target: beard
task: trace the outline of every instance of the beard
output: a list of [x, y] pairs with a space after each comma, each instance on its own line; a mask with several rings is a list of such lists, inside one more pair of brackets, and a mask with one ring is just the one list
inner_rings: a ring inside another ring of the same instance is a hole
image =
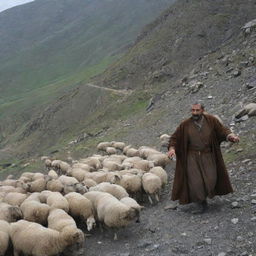
[[194, 114], [193, 116], [192, 114], [192, 118], [194, 121], [198, 121], [202, 118], [202, 114]]

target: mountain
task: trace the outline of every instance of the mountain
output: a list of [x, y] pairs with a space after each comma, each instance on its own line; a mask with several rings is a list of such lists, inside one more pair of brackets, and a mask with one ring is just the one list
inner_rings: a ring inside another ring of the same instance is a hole
[[20, 5], [33, 1], [34, 0], [11, 0], [11, 1], [9, 0], [8, 2], [4, 1], [6, 2], [1, 2], [0, 5], [0, 12], [4, 11], [5, 10], [15, 6]]
[[[245, 3], [241, 1], [212, 1], [180, 0], [166, 10], [154, 21], [146, 26], [125, 54], [108, 67], [102, 74], [93, 77], [90, 84], [81, 82], [61, 96], [52, 104], [47, 105], [26, 122], [18, 131], [4, 140], [4, 146], [1, 153], [11, 152], [22, 157], [31, 157], [37, 155], [44, 154], [65, 159], [70, 155], [75, 158], [87, 155], [95, 151], [95, 147], [98, 142], [104, 140], [121, 140], [135, 146], [146, 145], [159, 145], [159, 135], [163, 133], [171, 133], [182, 119], [189, 115], [189, 105], [198, 100], [205, 103], [207, 111], [219, 115], [226, 124], [233, 123], [233, 116], [242, 104], [255, 102], [255, 94], [244, 86], [255, 82], [255, 31], [246, 36], [241, 28], [247, 23], [255, 18], [256, 5], [252, 0]], [[253, 139], [256, 133], [253, 119], [249, 119], [244, 128], [238, 123], [232, 128], [241, 135], [244, 142], [240, 144], [245, 154], [251, 157], [255, 153], [250, 153], [255, 144]], [[239, 158], [239, 154], [234, 152], [239, 146], [235, 146], [226, 157], [230, 159]]]
[[171, 0], [162, 0], [158, 1], [148, 0], [110, 0], [76, 0], [72, 1], [66, 0], [37, 0], [25, 5], [19, 6], [0, 13], [0, 56], [1, 60], [0, 67], [0, 140], [3, 146], [9, 144], [9, 139], [15, 140], [27, 123], [37, 117], [43, 109], [52, 104], [60, 97], [88, 79], [92, 76], [102, 71], [112, 62], [123, 54], [129, 45], [133, 43], [142, 27], [153, 20], [167, 7], [175, 1]]

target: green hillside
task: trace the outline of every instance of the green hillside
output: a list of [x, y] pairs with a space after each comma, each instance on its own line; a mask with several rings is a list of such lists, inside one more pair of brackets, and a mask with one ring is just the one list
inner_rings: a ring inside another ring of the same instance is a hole
[[0, 59], [0, 141], [2, 146], [8, 145], [10, 139], [13, 141], [26, 125], [30, 121], [62, 95], [75, 88], [79, 84], [85, 83], [93, 76], [101, 72], [111, 63], [122, 55], [129, 45], [133, 43], [142, 27], [154, 19], [168, 6], [175, 1], [171, 0], [150, 1], [142, 0], [136, 1], [114, 0], [110, 1], [94, 0], [76, 0], [72, 1], [64, 0], [38, 0], [0, 13]]

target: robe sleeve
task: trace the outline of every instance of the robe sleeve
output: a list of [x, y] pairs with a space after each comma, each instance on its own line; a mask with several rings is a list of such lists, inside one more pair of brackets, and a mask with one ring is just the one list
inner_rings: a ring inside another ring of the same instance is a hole
[[175, 150], [176, 149], [177, 137], [177, 136], [180, 131], [180, 125], [176, 130], [171, 136], [169, 140], [168, 149], [169, 151], [172, 146]]
[[214, 118], [214, 126], [218, 140], [219, 144], [220, 143], [227, 140], [228, 135], [230, 135], [232, 133], [230, 129], [226, 127], [222, 124], [220, 122], [217, 118]]

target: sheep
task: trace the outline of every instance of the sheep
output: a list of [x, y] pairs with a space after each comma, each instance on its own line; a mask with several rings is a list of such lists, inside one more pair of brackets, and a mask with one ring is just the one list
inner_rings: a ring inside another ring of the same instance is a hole
[[141, 175], [125, 174], [126, 175], [118, 176], [117, 174], [116, 178], [116, 182], [115, 183], [123, 187], [128, 193], [130, 195], [134, 197], [137, 197], [141, 195], [142, 188], [142, 184]]
[[170, 160], [167, 155], [159, 152], [160, 153], [156, 153], [150, 154], [148, 155], [147, 160], [151, 161], [153, 162], [155, 166], [162, 166], [164, 168], [170, 161]]
[[158, 201], [159, 203], [159, 193], [161, 189], [162, 185], [161, 179], [156, 175], [153, 173], [145, 173], [142, 177], [142, 186], [145, 192], [147, 193], [148, 197], [150, 203], [153, 204], [153, 199], [152, 201], [151, 195], [154, 195], [157, 202]]
[[50, 177], [53, 179], [57, 179], [58, 178], [58, 174], [53, 170], [49, 170], [48, 175]]
[[10, 225], [7, 221], [1, 220], [0, 221], [0, 255], [3, 256], [4, 256], [7, 250], [9, 245], [10, 235]]
[[38, 172], [36, 174], [35, 172], [32, 178], [32, 181], [35, 181], [39, 179], [44, 179], [45, 177], [46, 176], [42, 173]]
[[61, 232], [65, 227], [70, 226], [76, 228], [77, 228], [76, 222], [75, 221], [68, 213], [61, 209], [57, 209], [53, 208], [52, 210], [51, 208], [49, 215], [47, 219], [48, 224], [48, 228], [50, 228], [58, 231]]
[[167, 147], [169, 145], [170, 135], [166, 134], [162, 134], [160, 137], [161, 145], [163, 147]]
[[119, 185], [115, 184], [111, 184], [108, 182], [104, 182], [97, 185], [98, 186], [92, 187], [88, 190], [90, 191], [97, 191], [106, 192], [113, 195], [115, 197], [120, 200], [121, 199], [125, 197], [128, 197], [129, 195], [123, 187]]
[[137, 202], [137, 201], [130, 197], [124, 197], [119, 201], [121, 202], [134, 209], [135, 209], [136, 213], [136, 222], [139, 223], [140, 223], [140, 214], [141, 210], [145, 207], [140, 205]]
[[73, 185], [77, 183], [79, 183], [77, 179], [73, 177], [69, 177], [64, 175], [62, 175], [57, 179], [61, 181], [63, 185]]
[[46, 189], [51, 191], [54, 192], [62, 192], [64, 190], [64, 186], [60, 180], [56, 179], [52, 179], [48, 181], [46, 187]]
[[0, 186], [11, 186], [16, 187], [17, 181], [18, 180], [12, 179], [7, 179], [3, 181], [0, 181]]
[[125, 146], [125, 143], [124, 142], [120, 142], [112, 141], [111, 144], [111, 146], [117, 149], [123, 150]]
[[89, 157], [85, 159], [81, 159], [80, 162], [88, 165], [94, 169], [95, 170], [97, 170], [103, 167], [102, 166], [100, 159], [98, 157], [94, 156], [95, 157]]
[[122, 169], [122, 168], [121, 164], [117, 163], [117, 162], [110, 159], [109, 161], [109, 159], [105, 159], [102, 164], [103, 166], [103, 168], [107, 168], [108, 170], [117, 171]]
[[86, 186], [81, 183], [77, 183], [73, 185], [64, 185], [64, 187], [63, 194], [65, 195], [72, 192], [76, 192], [82, 194], [86, 193], [88, 190]]
[[151, 168], [149, 172], [152, 173], [153, 173], [158, 176], [161, 180], [162, 186], [163, 187], [166, 185], [168, 180], [168, 176], [166, 172], [162, 167], [158, 166], [155, 166], [157, 167], [153, 167], [152, 170]]
[[138, 149], [139, 151], [139, 155], [140, 157], [145, 159], [151, 154], [156, 153], [160, 153], [160, 152], [153, 148], [146, 146], [142, 146]]
[[49, 170], [52, 166], [52, 161], [48, 158], [46, 159], [45, 159], [44, 163], [47, 170]]
[[130, 157], [128, 158], [123, 161], [123, 165], [125, 165], [127, 163], [131, 163], [133, 167], [134, 168], [139, 169], [143, 171], [149, 171], [150, 168], [154, 167], [154, 163], [152, 161], [144, 160], [139, 157]]
[[29, 201], [25, 201], [21, 204], [20, 209], [21, 209], [23, 214], [23, 218], [28, 221], [34, 222], [44, 225], [48, 224], [47, 223], [47, 218], [49, 214], [50, 209], [49, 205], [42, 203], [36, 200], [27, 200]]
[[52, 191], [46, 190], [42, 191], [39, 195], [38, 198], [41, 203], [46, 203], [47, 199], [52, 193]]
[[42, 178], [38, 178], [31, 182], [27, 184], [28, 186], [28, 191], [32, 193], [35, 192], [40, 192], [46, 189], [46, 186], [47, 182], [45, 178], [44, 177]]
[[86, 222], [88, 231], [92, 230], [92, 229], [95, 225], [95, 220], [93, 211], [93, 207], [91, 201], [83, 196], [83, 195], [74, 192], [66, 195], [65, 196], [69, 204], [69, 212], [72, 217], [77, 218], [82, 218], [84, 222], [85, 220]]
[[13, 187], [14, 186], [10, 186], [4, 185], [6, 186], [0, 186], [0, 192], [5, 192], [6, 193], [13, 192], [17, 192], [17, 188]]
[[48, 197], [47, 196], [46, 203], [52, 208], [62, 209], [67, 212], [69, 211], [69, 206], [68, 202], [64, 196], [63, 196], [58, 192], [52, 192]]
[[140, 156], [139, 150], [134, 148], [128, 148], [125, 153], [126, 156], [131, 157]]
[[74, 169], [78, 168], [79, 169], [83, 169], [81, 170], [90, 172], [94, 170], [94, 168], [87, 164], [83, 163], [76, 163], [72, 165], [72, 169], [69, 171], [69, 175], [70, 174], [73, 176], [72, 174], [73, 170]]
[[69, 170], [71, 167], [69, 164], [63, 161], [60, 161], [59, 164], [59, 168], [62, 173], [66, 174]]
[[24, 194], [16, 192], [11, 192], [7, 194], [4, 198], [4, 202], [5, 202], [11, 205], [16, 206], [20, 206], [23, 202], [28, 196], [27, 194]]
[[237, 113], [236, 113], [235, 117], [236, 119], [240, 119], [243, 116], [247, 114], [249, 117], [254, 116], [256, 115], [256, 103], [250, 103], [246, 105], [245, 105], [242, 110], [241, 110]]
[[94, 180], [89, 178], [85, 178], [82, 182], [83, 185], [89, 188], [97, 185], [97, 184]]
[[4, 220], [10, 223], [10, 222], [14, 222], [22, 218], [23, 216], [22, 212], [20, 208], [16, 206], [12, 206], [6, 203], [2, 202], [0, 202], [0, 220]]
[[111, 142], [102, 142], [97, 145], [97, 148], [100, 152], [100, 150], [105, 151], [107, 147], [110, 147], [111, 146]]
[[66, 247], [74, 245], [79, 242], [80, 243], [84, 241], [84, 236], [81, 230], [68, 227], [61, 232], [48, 228], [46, 228], [39, 224], [26, 221], [27, 220], [21, 220], [17, 222], [10, 225], [10, 234], [14, 249], [14, 255], [18, 256], [22, 254], [36, 256], [51, 256], [56, 255], [64, 251]]
[[89, 172], [84, 170], [80, 168], [75, 168], [74, 170], [73, 168], [70, 174], [71, 176], [75, 178], [80, 182], [84, 180], [86, 175], [90, 175]]
[[23, 174], [19, 177], [22, 178], [24, 177], [29, 179], [29, 181], [32, 181], [34, 174], [35, 173], [27, 172], [23, 172], [25, 173], [21, 173]]
[[106, 153], [110, 155], [114, 154], [118, 153], [117, 152], [116, 148], [112, 147], [107, 147], [106, 149]]
[[[84, 196], [90, 200], [93, 204], [94, 208], [96, 211], [98, 220], [106, 225], [107, 227], [112, 228], [118, 228], [127, 226], [130, 223], [136, 218], [136, 214], [135, 209], [132, 208], [121, 202], [116, 198], [108, 193], [96, 191], [91, 191], [84, 194]], [[117, 236], [115, 232], [114, 240], [118, 239], [117, 238]]]

